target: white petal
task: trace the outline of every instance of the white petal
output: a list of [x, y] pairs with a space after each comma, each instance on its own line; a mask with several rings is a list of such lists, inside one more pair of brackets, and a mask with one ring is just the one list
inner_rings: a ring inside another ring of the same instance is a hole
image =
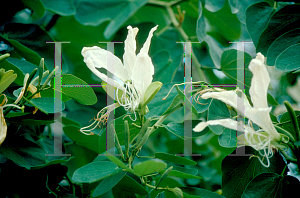
[[251, 108], [247, 110], [246, 109], [245, 115], [253, 122], [259, 126], [272, 137], [276, 140], [280, 141], [279, 140], [281, 139], [279, 134], [276, 130], [273, 124], [269, 114], [271, 110], [271, 106], [270, 108]]
[[[204, 93], [201, 97], [204, 99], [213, 98], [213, 99], [217, 99], [231, 106], [236, 109], [243, 115], [244, 115], [245, 109], [251, 108], [251, 107], [244, 93], [239, 92], [242, 96], [243, 97], [239, 97], [234, 89], [229, 91], [211, 92]], [[245, 105], [240, 105], [240, 104], [244, 104]]]
[[157, 29], [158, 25], [157, 25], [150, 30], [150, 31], [147, 39], [140, 51], [141, 52], [148, 54], [149, 49], [151, 41], [152, 35], [153, 37], [153, 32]]
[[[103, 68], [105, 69], [123, 81], [125, 81], [129, 79], [128, 73], [121, 61], [121, 60], [110, 52], [106, 50], [100, 48], [100, 47], [95, 46], [93, 47], [84, 47], [82, 50], [82, 54], [84, 58], [84, 61], [90, 69], [93, 68]], [[103, 80], [105, 79], [100, 78]]]
[[128, 26], [127, 29], [128, 29], [128, 33], [127, 37], [125, 41], [124, 53], [123, 58], [124, 66], [127, 70], [128, 72], [128, 76], [131, 76], [133, 68], [135, 64], [136, 58], [136, 42], [135, 38], [138, 32], [138, 28], [133, 28], [130, 26]]
[[142, 99], [148, 86], [151, 84], [153, 77], [152, 78], [154, 67], [152, 61], [148, 54], [147, 54], [140, 52], [137, 56], [136, 63], [134, 67], [134, 69], [132, 73], [132, 77], [131, 78], [134, 86], [137, 90], [138, 92], [141, 96]]
[[122, 90], [124, 90], [124, 87], [123, 86], [119, 84], [119, 82], [111, 78], [107, 77], [108, 76], [98, 71], [94, 66], [93, 61], [92, 59], [88, 57], [89, 58], [85, 58], [86, 65], [87, 65], [90, 70], [101, 79], [111, 85], [115, 87], [117, 87]]
[[250, 90], [249, 90], [251, 98], [252, 103], [255, 108], [266, 108], [268, 107], [267, 98], [267, 92], [270, 81], [270, 78], [268, 72], [264, 63], [264, 57], [259, 53], [258, 52], [256, 59], [251, 60], [249, 67], [249, 69], [253, 74]]
[[[202, 122], [196, 125], [193, 130], [196, 132], [200, 132], [205, 129], [208, 125], [221, 125], [227, 128], [235, 130], [240, 129], [241, 127], [238, 128], [238, 122], [229, 118], [227, 119], [211, 120], [204, 122]], [[242, 128], [243, 129], [243, 126]]]

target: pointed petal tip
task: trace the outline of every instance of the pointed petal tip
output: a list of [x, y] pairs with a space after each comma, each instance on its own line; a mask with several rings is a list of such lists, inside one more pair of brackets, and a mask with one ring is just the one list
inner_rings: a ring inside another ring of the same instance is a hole
[[194, 132], [200, 132], [204, 130], [209, 124], [206, 122], [200, 122], [200, 123], [196, 125], [193, 129]]
[[263, 62], [264, 63], [265, 62], [265, 58], [264, 55], [262, 55], [259, 51], [256, 55], [256, 60], [259, 60]]

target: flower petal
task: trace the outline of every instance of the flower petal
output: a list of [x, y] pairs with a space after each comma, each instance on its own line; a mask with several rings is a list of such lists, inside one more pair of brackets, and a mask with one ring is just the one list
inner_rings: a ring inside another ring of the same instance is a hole
[[149, 49], [152, 36], [153, 36], [153, 32], [157, 29], [158, 25], [157, 25], [150, 30], [150, 31], [147, 39], [140, 51], [141, 52], [148, 54]]
[[120, 85], [119, 82], [111, 78], [110, 78], [106, 75], [100, 72], [95, 68], [97, 67], [94, 67], [93, 60], [91, 58], [87, 57], [86, 59], [85, 57], [85, 62], [89, 69], [96, 75], [101, 79], [114, 87], [116, 87], [122, 90], [123, 92], [124, 88], [123, 85]]
[[264, 63], [264, 58], [262, 54], [258, 52], [256, 59], [251, 60], [251, 61], [249, 65], [249, 69], [253, 74], [250, 90], [249, 90], [251, 98], [252, 103], [255, 108], [268, 108], [267, 97], [267, 92], [270, 81], [270, 78], [266, 67]]
[[[246, 109], [251, 108], [249, 102], [244, 93], [240, 92], [242, 95], [242, 97], [239, 97], [235, 90], [231, 90], [229, 91], [211, 92], [204, 93], [201, 97], [204, 99], [212, 98], [215, 99], [219, 100], [231, 106], [236, 109], [243, 115], [244, 115], [245, 108]], [[244, 106], [238, 105], [240, 104], [244, 104]]]
[[135, 64], [136, 58], [136, 42], [135, 38], [138, 32], [138, 28], [133, 28], [130, 26], [128, 26], [127, 29], [128, 29], [128, 33], [127, 37], [125, 41], [124, 53], [123, 58], [124, 66], [127, 70], [128, 72], [128, 76], [131, 76], [133, 68]]
[[[153, 36], [153, 32], [157, 29], [157, 25], [150, 30], [150, 31], [147, 39], [142, 48], [137, 56], [131, 78], [135, 88], [136, 88], [140, 95], [143, 96], [147, 88], [151, 83], [153, 78], [154, 72], [154, 67], [151, 59], [148, 54], [149, 49], [152, 36]], [[141, 97], [142, 99], [143, 101], [143, 97]]]
[[[200, 132], [206, 128], [207, 126], [212, 125], [221, 125], [227, 128], [235, 130], [239, 129], [238, 128], [238, 124], [240, 124], [236, 121], [229, 118], [227, 119], [211, 120], [204, 122], [202, 122], [196, 125], [193, 130], [196, 132]], [[240, 127], [239, 128], [240, 130]]]
[[267, 133], [273, 138], [278, 141], [281, 139], [279, 134], [276, 130], [273, 124], [269, 114], [271, 110], [271, 106], [270, 108], [251, 108], [246, 110], [245, 115], [247, 117], [253, 122], [259, 126]]
[[[95, 46], [93, 47], [84, 47], [82, 50], [82, 54], [84, 58], [84, 61], [90, 69], [93, 68], [103, 68], [105, 69], [123, 81], [129, 80], [128, 72], [127, 71], [123, 65], [120, 59], [110, 52], [106, 50], [100, 48], [100, 47]], [[103, 79], [99, 76], [102, 80], [106, 80], [104, 79]]]
[[147, 54], [140, 52], [137, 56], [136, 63], [134, 67], [134, 69], [132, 73], [132, 77], [131, 78], [134, 86], [137, 90], [138, 92], [141, 96], [142, 100], [145, 92], [148, 86], [151, 84], [153, 77], [152, 78], [154, 67], [152, 61], [148, 54]]

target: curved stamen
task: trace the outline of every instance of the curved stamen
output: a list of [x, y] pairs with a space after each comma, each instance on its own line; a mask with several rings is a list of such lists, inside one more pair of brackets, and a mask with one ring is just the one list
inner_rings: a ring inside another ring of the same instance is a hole
[[132, 85], [130, 82], [125, 82], [124, 85], [125, 85], [122, 96], [119, 99], [119, 90], [117, 87], [116, 96], [117, 100], [120, 105], [123, 106], [126, 111], [130, 110], [134, 112], [135, 110], [138, 106], [140, 102], [140, 96], [136, 90]]

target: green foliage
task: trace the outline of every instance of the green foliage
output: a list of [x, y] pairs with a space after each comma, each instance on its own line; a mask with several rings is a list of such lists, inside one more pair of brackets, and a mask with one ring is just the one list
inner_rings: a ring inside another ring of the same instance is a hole
[[90, 183], [95, 182], [101, 180], [118, 173], [120, 170], [114, 163], [110, 162], [103, 161], [100, 161], [96, 162], [92, 162], [76, 170], [73, 175], [72, 180], [76, 183]]
[[133, 170], [134, 172], [135, 173], [140, 176], [147, 175], [152, 173], [157, 172], [161, 170], [166, 168], [167, 167], [166, 163], [163, 162], [158, 160], [149, 160], [142, 162], [135, 165]]
[[66, 94], [65, 95], [70, 97], [74, 99], [78, 102], [85, 105], [92, 105], [96, 103], [97, 101], [96, 95], [95, 94], [90, 86], [88, 86], [88, 84], [82, 80], [70, 74], [63, 74], [62, 77], [62, 93]]
[[[221, 146], [228, 147], [235, 147], [237, 143], [236, 132], [236, 130], [234, 130], [224, 127], [220, 125], [217, 125], [213, 126], [209, 126], [209, 127], [215, 134], [220, 135], [219, 138], [219, 142]], [[213, 100], [210, 106], [208, 111], [208, 115], [207, 119], [210, 120], [222, 119], [231, 118], [230, 112], [229, 111], [226, 105], [222, 102], [218, 100]]]
[[[259, 153], [250, 147], [246, 147], [246, 154], [254, 155], [249, 160], [249, 156], [228, 156], [223, 160], [222, 165], [222, 181], [223, 185], [222, 187], [224, 196], [237, 197], [241, 197], [243, 193], [248, 186], [252, 181], [252, 179], [259, 175], [263, 173], [274, 174], [281, 174], [284, 169], [285, 163], [282, 158], [278, 153], [270, 159], [270, 167], [266, 168], [259, 162], [258, 158]], [[269, 178], [264, 178], [267, 180]], [[270, 184], [273, 185], [274, 183]]]
[[196, 165], [196, 162], [193, 161], [183, 157], [173, 155], [165, 153], [155, 153], [155, 157], [159, 159], [165, 160], [171, 162], [178, 164], [185, 165]]
[[[283, 176], [280, 175], [275, 173], [262, 173], [254, 178], [248, 185], [242, 195], [243, 198], [247, 197], [260, 196], [270, 196], [274, 197], [293, 196], [297, 193], [297, 186], [299, 185], [299, 181], [295, 178], [287, 175]], [[264, 188], [260, 188], [260, 186], [264, 186]]]
[[[299, 24], [299, 3], [268, 0], [141, 0], [110, 1], [72, 0], [15, 0], [6, 2], [4, 8], [7, 12], [0, 12], [0, 133], [5, 139], [0, 147], [0, 184], [2, 197], [111, 197], [164, 197], [168, 198], [195, 197], [209, 198], [234, 197], [293, 197], [299, 184], [300, 147], [299, 134], [300, 112], [296, 109], [299, 102], [299, 54], [300, 29]], [[244, 91], [248, 99], [255, 96], [248, 94], [253, 76], [248, 67], [258, 51], [264, 55], [271, 80], [267, 97], [272, 123], [283, 139], [277, 141], [273, 138], [261, 138], [270, 142], [258, 142], [265, 148], [259, 151], [247, 146], [243, 156], [237, 148], [237, 131], [218, 125], [209, 126], [200, 133], [191, 132], [188, 138], [186, 128], [193, 129], [196, 125], [206, 120], [229, 119], [241, 121], [262, 135], [270, 135], [268, 129], [260, 128], [252, 120], [246, 119], [248, 111], [238, 117], [235, 109], [216, 99], [202, 99], [202, 93], [215, 91], [214, 87], [230, 90], [237, 86]], [[148, 54], [154, 67], [153, 81], [144, 93], [143, 102], [132, 82], [133, 89], [104, 69], [97, 70], [117, 81], [123, 89], [116, 94], [107, 96], [105, 87], [117, 88], [94, 75], [86, 65], [81, 54], [82, 47], [100, 46], [103, 50], [112, 47], [104, 42], [115, 42], [113, 53], [124, 62], [122, 58], [129, 25], [140, 29], [131, 47], [133, 57], [143, 46], [151, 28], [158, 26], [152, 37]], [[187, 69], [186, 56], [187, 42], [191, 42], [192, 67]], [[114, 99], [116, 109], [108, 108], [107, 97]], [[54, 58], [61, 49], [61, 68]], [[237, 48], [237, 43], [244, 42], [244, 52]], [[60, 50], [54, 47], [56, 42], [64, 41]], [[193, 79], [185, 79], [190, 68]], [[287, 105], [288, 113], [281, 109], [283, 103]], [[270, 167], [264, 167], [269, 159]], [[192, 86], [190, 93], [186, 86]], [[117, 103], [121, 97], [124, 103]]]

